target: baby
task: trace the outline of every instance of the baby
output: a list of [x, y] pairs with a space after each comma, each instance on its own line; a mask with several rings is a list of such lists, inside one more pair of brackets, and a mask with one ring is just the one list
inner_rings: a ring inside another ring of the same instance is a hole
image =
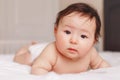
[[[94, 47], [95, 44], [98, 40], [100, 33], [101, 22], [98, 13], [93, 8], [88, 5], [84, 3], [76, 3], [72, 4], [65, 9], [59, 12], [55, 23], [54, 29], [55, 41], [47, 45], [37, 58], [36, 58], [32, 64], [32, 67], [31, 73], [36, 75], [40, 75], [45, 74], [51, 71], [53, 71], [60, 74], [67, 73], [78, 73], [86, 71], [90, 68], [93, 69], [109, 67], [110, 65], [99, 55]], [[27, 52], [23, 54], [22, 58], [19, 57], [22, 55], [17, 55], [17, 54], [21, 54], [20, 53], [19, 51], [16, 55], [14, 60], [19, 63], [23, 60], [23, 64], [30, 64], [29, 61], [30, 57], [30, 53], [28, 53], [27, 48], [25, 48], [23, 49]], [[26, 58], [26, 62], [25, 60]], [[22, 59], [23, 58], [25, 59]]]

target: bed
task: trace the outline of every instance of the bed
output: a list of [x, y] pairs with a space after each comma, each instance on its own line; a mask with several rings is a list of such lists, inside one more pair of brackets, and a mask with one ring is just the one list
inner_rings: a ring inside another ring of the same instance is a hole
[[[26, 65], [19, 64], [14, 62], [13, 61], [14, 54], [0, 54], [0, 80], [120, 80], [120, 52], [116, 52], [108, 51], [106, 52], [99, 52], [100, 55], [112, 65], [112, 67], [108, 68], [104, 68], [93, 70], [88, 70], [90, 71], [74, 74], [57, 74], [54, 72], [49, 72], [48, 74], [40, 76], [38, 76], [30, 74], [31, 67]], [[32, 52], [36, 52], [35, 51], [39, 52], [44, 48], [46, 44], [41, 44], [43, 45], [39, 44], [42, 46], [39, 46], [40, 49], [37, 51], [38, 50], [35, 50], [39, 48], [37, 47], [32, 50]], [[34, 55], [34, 59], [36, 56], [38, 55]]]

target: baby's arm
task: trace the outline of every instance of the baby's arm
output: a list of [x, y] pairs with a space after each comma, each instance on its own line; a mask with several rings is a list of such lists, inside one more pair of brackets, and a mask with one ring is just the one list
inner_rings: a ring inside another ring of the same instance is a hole
[[97, 52], [95, 48], [93, 48], [91, 52], [91, 60], [90, 65], [92, 69], [102, 68], [109, 67], [110, 67], [110, 64], [103, 59]]
[[56, 53], [55, 55], [56, 51], [55, 53], [56, 50], [55, 45], [56, 44], [52, 43], [48, 45], [42, 52], [38, 57], [33, 63], [31, 73], [37, 75], [39, 75], [47, 73], [52, 70], [52, 68], [56, 61]]

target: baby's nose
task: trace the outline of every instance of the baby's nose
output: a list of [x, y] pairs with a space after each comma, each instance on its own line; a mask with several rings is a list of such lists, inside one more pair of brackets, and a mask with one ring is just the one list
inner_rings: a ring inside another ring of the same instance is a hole
[[72, 36], [70, 39], [70, 43], [75, 44], [77, 44], [78, 43], [77, 36]]

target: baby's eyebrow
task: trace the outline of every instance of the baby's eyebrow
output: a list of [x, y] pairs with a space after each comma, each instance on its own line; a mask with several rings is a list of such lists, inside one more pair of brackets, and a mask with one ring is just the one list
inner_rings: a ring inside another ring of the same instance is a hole
[[79, 29], [82, 31], [87, 33], [91, 33], [89, 31], [84, 29]]
[[84, 32], [90, 35], [92, 35], [89, 31], [84, 29], [80, 29], [81, 32]]
[[76, 28], [70, 25], [65, 25], [65, 27], [72, 28]]

